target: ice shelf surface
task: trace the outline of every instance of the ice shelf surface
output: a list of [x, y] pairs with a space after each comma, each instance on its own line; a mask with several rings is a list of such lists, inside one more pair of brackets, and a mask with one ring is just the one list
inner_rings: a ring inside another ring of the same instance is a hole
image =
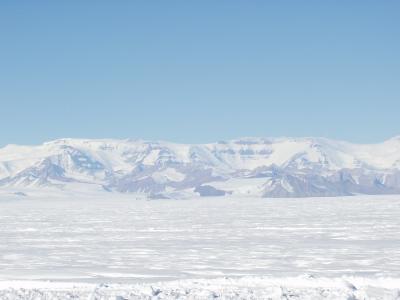
[[113, 196], [108, 198], [86, 197], [82, 198], [0, 197], [0, 299], [12, 299], [19, 293], [48, 293], [50, 298], [65, 298], [66, 293], [75, 293], [80, 297], [86, 297], [96, 291], [111, 299], [138, 299], [147, 297], [149, 293], [154, 297], [172, 298], [186, 293], [194, 297], [228, 296], [234, 298], [242, 293], [252, 292], [254, 299], [290, 294], [297, 295], [315, 295], [321, 298], [335, 297], [335, 293], [342, 293], [339, 298], [384, 296], [390, 300], [400, 296], [400, 196], [370, 196], [330, 198], [272, 199], [223, 197], [182, 200], [137, 200], [128, 196]]

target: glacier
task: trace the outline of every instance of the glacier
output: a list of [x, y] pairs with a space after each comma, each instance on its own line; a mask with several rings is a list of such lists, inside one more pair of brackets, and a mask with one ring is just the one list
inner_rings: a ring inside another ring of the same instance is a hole
[[189, 198], [195, 196], [219, 196], [230, 195], [244, 197], [309, 197], [393, 194], [400, 194], [400, 137], [395, 137], [382, 143], [376, 144], [358, 144], [321, 138], [248, 138], [205, 144], [181, 144], [159, 141], [99, 139], [59, 139], [35, 146], [8, 145], [0, 150], [0, 189], [9, 189], [19, 193], [38, 188], [64, 191], [77, 190], [91, 190], [122, 193], [132, 193], [150, 198]]

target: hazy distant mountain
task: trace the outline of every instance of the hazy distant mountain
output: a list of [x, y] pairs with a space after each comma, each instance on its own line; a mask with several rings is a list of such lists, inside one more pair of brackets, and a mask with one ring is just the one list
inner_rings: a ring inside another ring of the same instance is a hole
[[101, 189], [105, 192], [140, 193], [155, 198], [200, 196], [218, 196], [227, 194], [269, 197], [289, 197], [332, 196], [362, 194], [400, 194], [400, 136], [378, 144], [363, 145], [320, 138], [279, 138], [275, 139], [249, 138], [209, 144], [193, 145], [164, 142], [150, 142], [138, 140], [97, 140], [63, 139], [45, 143], [39, 146], [28, 146], [8, 145], [0, 150], [0, 187], [26, 188], [26, 187], [70, 189]]

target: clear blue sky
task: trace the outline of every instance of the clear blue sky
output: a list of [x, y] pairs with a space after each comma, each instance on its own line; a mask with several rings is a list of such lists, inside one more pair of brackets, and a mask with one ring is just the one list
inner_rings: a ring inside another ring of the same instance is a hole
[[162, 139], [180, 142], [207, 142], [243, 136], [322, 136], [359, 142], [376, 142], [400, 134], [400, 1], [214, 1], [72, 1], [19, 1], [5, 0], [0, 2], [0, 146], [10, 143], [33, 144], [61, 137]]

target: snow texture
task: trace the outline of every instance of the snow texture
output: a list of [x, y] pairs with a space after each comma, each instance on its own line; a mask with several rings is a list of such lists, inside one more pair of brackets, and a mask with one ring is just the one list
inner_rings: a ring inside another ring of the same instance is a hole
[[289, 299], [342, 299], [379, 300], [400, 299], [400, 279], [384, 278], [376, 280], [370, 280], [363, 278], [352, 277], [334, 278], [315, 278], [307, 276], [280, 278], [258, 277], [228, 278], [172, 281], [166, 282], [134, 284], [85, 284], [79, 283], [23, 282], [13, 281], [0, 283], [0, 298], [4, 300], [29, 299], [113, 299], [117, 300], [130, 299], [144, 299], [148, 300], [165, 299], [255, 299], [274, 299], [278, 300]]
[[0, 299], [226, 299], [400, 299], [400, 198], [396, 196], [363, 196], [327, 198], [276, 199], [220, 197], [179, 200], [155, 200], [135, 199], [134, 195], [94, 193], [75, 197], [64, 193], [16, 195], [12, 193], [0, 193]]

